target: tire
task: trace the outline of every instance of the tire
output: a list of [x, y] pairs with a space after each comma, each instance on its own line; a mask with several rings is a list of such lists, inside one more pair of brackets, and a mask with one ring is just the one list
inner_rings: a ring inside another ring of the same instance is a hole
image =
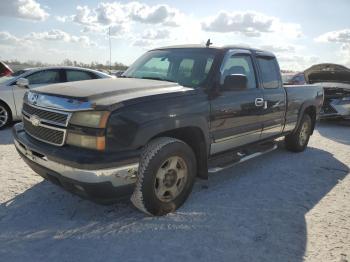
[[0, 103], [0, 130], [3, 129], [9, 125], [12, 121], [12, 115], [10, 110], [8, 106], [5, 104], [1, 102]]
[[180, 140], [166, 137], [161, 137], [150, 142], [144, 149], [141, 155], [137, 182], [131, 200], [135, 207], [146, 214], [160, 216], [174, 211], [182, 205], [188, 197], [192, 190], [195, 179], [197, 169], [195, 156], [192, 150], [187, 144]]
[[311, 117], [307, 114], [304, 114], [302, 119], [295, 133], [290, 134], [285, 137], [285, 143], [286, 147], [289, 151], [296, 152], [300, 152], [304, 151], [307, 146], [312, 130], [311, 131], [312, 125]]

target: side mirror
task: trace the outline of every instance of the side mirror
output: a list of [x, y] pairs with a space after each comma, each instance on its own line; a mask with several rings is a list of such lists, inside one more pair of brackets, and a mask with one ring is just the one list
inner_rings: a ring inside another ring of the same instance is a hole
[[19, 87], [24, 88], [28, 88], [29, 86], [29, 81], [25, 78], [20, 78], [16, 81], [16, 85]]
[[248, 85], [248, 80], [246, 76], [242, 74], [234, 74], [230, 75], [227, 75], [224, 80], [224, 85], [223, 83], [224, 90], [242, 90], [247, 89]]

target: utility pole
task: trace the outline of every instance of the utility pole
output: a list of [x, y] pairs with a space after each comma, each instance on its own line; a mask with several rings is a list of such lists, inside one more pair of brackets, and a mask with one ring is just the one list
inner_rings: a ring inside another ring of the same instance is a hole
[[109, 56], [110, 70], [110, 74], [111, 72], [112, 67], [111, 54], [111, 38], [110, 31], [110, 27], [108, 28], [109, 42]]

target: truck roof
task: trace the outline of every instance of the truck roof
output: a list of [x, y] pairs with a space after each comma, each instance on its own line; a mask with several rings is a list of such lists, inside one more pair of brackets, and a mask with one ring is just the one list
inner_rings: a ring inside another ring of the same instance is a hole
[[257, 53], [261, 55], [266, 56], [275, 57], [275, 55], [271, 52], [243, 45], [235, 45], [217, 46], [213, 46], [207, 47], [203, 44], [204, 45], [197, 44], [193, 44], [195, 45], [179, 45], [167, 46], [153, 49], [150, 51], [156, 50], [175, 49], [211, 49], [220, 50], [239, 49], [248, 50], [254, 53]]

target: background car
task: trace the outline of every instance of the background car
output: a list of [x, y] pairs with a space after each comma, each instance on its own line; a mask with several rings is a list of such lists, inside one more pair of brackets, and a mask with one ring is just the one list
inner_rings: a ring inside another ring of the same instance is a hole
[[0, 61], [0, 77], [11, 75], [13, 72], [11, 68], [3, 62]]
[[106, 78], [112, 78], [113, 76], [94, 70], [76, 67], [46, 67], [42, 68], [31, 68], [18, 71], [9, 76], [0, 77], [0, 129], [3, 128], [11, 122], [17, 120], [21, 119], [22, 104], [24, 95], [27, 90], [40, 86], [58, 83]]
[[304, 77], [304, 72], [298, 72], [300, 73], [288, 74], [282, 74], [283, 82], [286, 85], [304, 85], [306, 84], [305, 75]]
[[313, 84], [317, 84], [323, 86], [324, 90], [324, 102], [320, 116], [324, 119], [350, 119], [350, 69], [344, 66], [335, 64], [327, 63], [322, 64], [314, 65], [303, 72], [307, 83]]

